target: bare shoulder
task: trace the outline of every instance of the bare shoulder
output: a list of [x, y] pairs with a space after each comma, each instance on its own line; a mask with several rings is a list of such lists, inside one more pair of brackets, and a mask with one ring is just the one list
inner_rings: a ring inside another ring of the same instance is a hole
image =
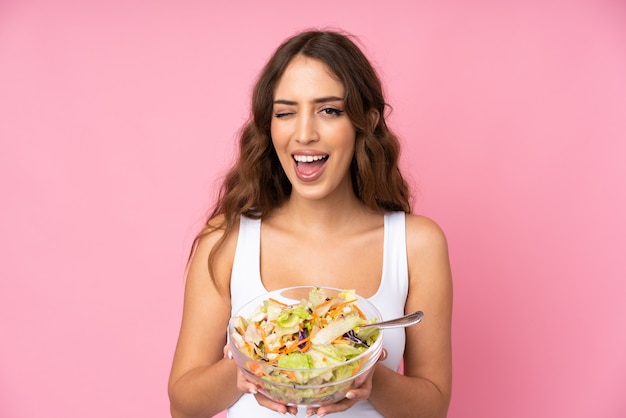
[[406, 223], [407, 256], [410, 281], [414, 290], [419, 290], [420, 295], [425, 295], [451, 287], [451, 275], [447, 239], [441, 227], [434, 221], [428, 217], [416, 215], [407, 215]]
[[447, 252], [447, 240], [444, 232], [440, 226], [433, 220], [425, 216], [410, 214], [406, 214], [406, 226], [407, 248], [408, 253], [438, 250]]
[[[222, 215], [210, 220], [207, 226], [198, 236], [193, 252], [190, 267], [190, 274], [187, 278], [196, 277], [210, 278], [213, 283], [217, 286], [221, 293], [229, 289], [230, 274], [232, 270], [239, 228], [238, 222], [228, 236], [224, 236], [226, 230], [222, 227], [223, 221]], [[214, 263], [212, 271], [209, 270], [209, 255], [220, 242], [222, 242], [215, 254]]]

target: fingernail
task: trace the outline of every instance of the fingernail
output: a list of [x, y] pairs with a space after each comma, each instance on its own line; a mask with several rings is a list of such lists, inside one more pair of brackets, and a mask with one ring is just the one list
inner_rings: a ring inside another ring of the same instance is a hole
[[258, 393], [257, 392], [255, 389], [249, 389], [249, 393], [254, 395]]
[[229, 351], [227, 355], [228, 358], [232, 360], [233, 358], [232, 352]]
[[353, 392], [350, 392], [346, 393], [345, 397], [349, 399], [353, 399], [355, 398], [355, 394]]

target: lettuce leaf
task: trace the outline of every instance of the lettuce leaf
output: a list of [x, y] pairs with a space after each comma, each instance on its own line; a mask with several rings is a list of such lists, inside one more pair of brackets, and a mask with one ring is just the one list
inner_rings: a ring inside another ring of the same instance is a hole
[[364, 322], [359, 316], [355, 315], [336, 319], [327, 326], [319, 330], [311, 339], [311, 343], [317, 345], [329, 344], [335, 339], [358, 326]]
[[297, 369], [309, 369], [313, 368], [313, 363], [312, 359], [310, 355], [298, 352], [294, 352], [279, 357], [278, 366], [282, 368]]

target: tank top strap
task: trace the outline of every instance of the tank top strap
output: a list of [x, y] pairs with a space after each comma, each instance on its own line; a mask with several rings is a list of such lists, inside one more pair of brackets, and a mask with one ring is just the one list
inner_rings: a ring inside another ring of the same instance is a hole
[[[408, 293], [408, 267], [406, 246], [405, 212], [391, 212], [384, 215], [384, 248], [381, 281], [378, 291], [369, 299], [380, 311], [383, 319], [392, 319], [404, 315], [405, 306]], [[398, 370], [403, 356], [405, 345], [405, 330], [400, 328], [384, 330], [384, 346], [388, 354], [387, 358], [382, 363], [394, 370]]]
[[392, 294], [396, 298], [385, 298], [386, 300], [393, 299], [400, 297], [405, 300], [408, 293], [408, 267], [406, 247], [406, 237], [405, 212], [391, 212], [384, 215], [384, 247], [382, 273], [380, 289], [376, 296], [382, 292], [388, 295]]
[[239, 310], [246, 302], [266, 292], [261, 280], [260, 271], [260, 242], [261, 220], [241, 216], [238, 237], [231, 275], [230, 289], [231, 299], [231, 313], [233, 314]]

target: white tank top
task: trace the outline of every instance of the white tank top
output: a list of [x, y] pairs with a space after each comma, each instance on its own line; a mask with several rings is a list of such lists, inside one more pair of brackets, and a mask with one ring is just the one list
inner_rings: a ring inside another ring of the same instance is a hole
[[[392, 212], [384, 215], [384, 246], [382, 276], [377, 292], [369, 299], [381, 313], [383, 319], [389, 319], [404, 315], [404, 309], [408, 292], [408, 272], [405, 229], [405, 212]], [[235, 313], [247, 302], [267, 292], [262, 282], [260, 274], [260, 241], [261, 221], [241, 216], [240, 227], [232, 271], [230, 287], [231, 299], [231, 314]], [[245, 394], [227, 410], [227, 418], [276, 418], [279, 414], [259, 405], [251, 394]], [[405, 344], [405, 333], [403, 328], [384, 330], [384, 347], [389, 355], [382, 363], [393, 370], [398, 370], [403, 356]], [[352, 417], [367, 418], [379, 418], [383, 416], [367, 401], [361, 401], [345, 412], [332, 414], [333, 417], [342, 418]], [[306, 417], [305, 407], [300, 407], [297, 417]]]

